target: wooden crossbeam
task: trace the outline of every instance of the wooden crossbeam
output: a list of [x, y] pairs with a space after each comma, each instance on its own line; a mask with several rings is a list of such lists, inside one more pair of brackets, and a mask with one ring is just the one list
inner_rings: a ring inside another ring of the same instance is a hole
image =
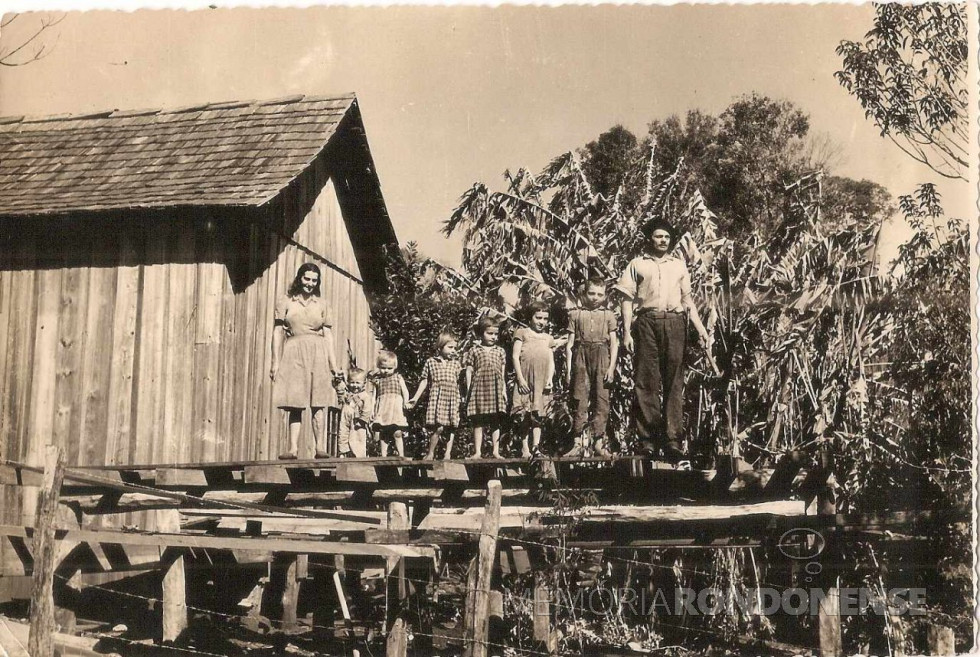
[[[323, 459], [271, 460], [251, 460], [205, 463], [147, 464], [67, 465], [69, 469], [99, 471], [137, 471], [156, 470], [160, 468], [194, 470], [242, 470], [247, 466], [272, 466], [293, 469], [321, 469], [352, 462], [350, 458], [325, 458]], [[465, 465], [527, 465], [527, 459], [518, 457], [498, 459], [488, 458], [444, 461], [440, 459], [427, 460], [419, 459], [404, 459], [397, 457], [367, 457], [354, 460], [362, 464], [394, 466], [415, 466], [431, 468], [450, 463]], [[648, 457], [633, 455], [613, 455], [608, 457], [555, 457], [548, 459], [558, 463], [610, 463], [622, 461], [649, 460]]]
[[[109, 482], [99, 477], [75, 471], [65, 471], [64, 479], [100, 487], [105, 489], [130, 493], [136, 493], [151, 494], [158, 497], [171, 499], [190, 504], [197, 504], [203, 506], [220, 504], [219, 502], [210, 500], [206, 497], [201, 497], [178, 492], [156, 489], [149, 491], [144, 487], [123, 483]], [[282, 508], [247, 502], [237, 502], [237, 506], [257, 511], [276, 512], [283, 512]], [[296, 508], [287, 511], [295, 515], [309, 517], [330, 517], [328, 512], [314, 511]], [[24, 470], [41, 472], [40, 468], [35, 468], [31, 466], [18, 466]]]
[[[224, 550], [247, 550], [307, 554], [331, 554], [386, 557], [436, 558], [436, 547], [429, 546], [382, 545], [302, 539], [218, 537], [195, 534], [174, 534], [154, 532], [124, 532], [120, 531], [72, 529], [57, 531], [56, 539], [83, 542], [96, 542], [102, 544], [143, 545]], [[34, 528], [16, 525], [0, 525], [0, 535], [27, 539], [34, 536]]]

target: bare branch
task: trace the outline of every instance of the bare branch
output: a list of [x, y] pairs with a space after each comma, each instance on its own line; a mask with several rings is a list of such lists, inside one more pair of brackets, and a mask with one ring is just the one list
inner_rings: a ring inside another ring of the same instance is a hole
[[[63, 14], [54, 20], [50, 15], [41, 18], [37, 29], [27, 38], [14, 48], [0, 51], [0, 65], [11, 67], [22, 66], [39, 60], [50, 54], [51, 50], [47, 44], [38, 41], [44, 33], [61, 23], [67, 15]], [[18, 54], [33, 44], [33, 53], [24, 59], [20, 60], [15, 59]], [[13, 23], [21, 14], [14, 14], [9, 18], [4, 20], [0, 28], [6, 27]]]

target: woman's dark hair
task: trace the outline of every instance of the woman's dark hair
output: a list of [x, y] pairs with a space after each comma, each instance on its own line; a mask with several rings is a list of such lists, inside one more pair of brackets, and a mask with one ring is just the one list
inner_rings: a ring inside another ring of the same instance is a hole
[[311, 271], [317, 273], [317, 282], [313, 291], [314, 296], [321, 296], [321, 287], [322, 275], [318, 266], [313, 263], [305, 263], [298, 268], [295, 278], [287, 291], [289, 296], [296, 296], [300, 294], [302, 290], [302, 285], [301, 280], [304, 274]]

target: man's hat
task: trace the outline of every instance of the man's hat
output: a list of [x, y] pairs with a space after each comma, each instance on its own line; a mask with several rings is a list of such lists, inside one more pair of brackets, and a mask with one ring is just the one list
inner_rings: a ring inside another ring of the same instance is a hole
[[645, 238], [649, 239], [656, 230], [665, 230], [671, 235], [671, 246], [673, 246], [677, 239], [677, 232], [673, 225], [665, 220], [658, 218], [653, 218], [642, 225], [641, 230]]

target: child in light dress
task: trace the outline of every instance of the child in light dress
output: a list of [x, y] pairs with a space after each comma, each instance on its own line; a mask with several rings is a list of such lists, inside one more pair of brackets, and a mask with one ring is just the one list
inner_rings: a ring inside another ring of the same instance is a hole
[[404, 412], [409, 399], [409, 393], [403, 377], [397, 371], [398, 363], [397, 354], [383, 349], [378, 355], [376, 363], [377, 367], [370, 377], [374, 387], [375, 401], [373, 422], [374, 442], [380, 446], [380, 456], [387, 457], [390, 445], [392, 442], [398, 457], [404, 457], [404, 435], [408, 427], [408, 422]]
[[408, 408], [414, 408], [423, 394], [428, 393], [424, 423], [430, 434], [428, 449], [424, 459], [430, 460], [435, 458], [436, 450], [441, 440], [445, 439], [445, 447], [444, 460], [450, 460], [455, 433], [460, 424], [460, 407], [461, 403], [460, 384], [461, 364], [457, 358], [458, 339], [452, 332], [444, 331], [438, 336], [435, 347], [436, 355], [425, 362], [420, 383], [416, 393], [408, 403]]
[[542, 431], [543, 421], [550, 411], [555, 370], [554, 349], [567, 343], [567, 338], [556, 338], [547, 332], [550, 319], [549, 307], [543, 302], [535, 301], [528, 305], [526, 310], [529, 326], [519, 328], [514, 334], [513, 355], [516, 379], [513, 412], [522, 435], [522, 456], [528, 459], [539, 447]]

